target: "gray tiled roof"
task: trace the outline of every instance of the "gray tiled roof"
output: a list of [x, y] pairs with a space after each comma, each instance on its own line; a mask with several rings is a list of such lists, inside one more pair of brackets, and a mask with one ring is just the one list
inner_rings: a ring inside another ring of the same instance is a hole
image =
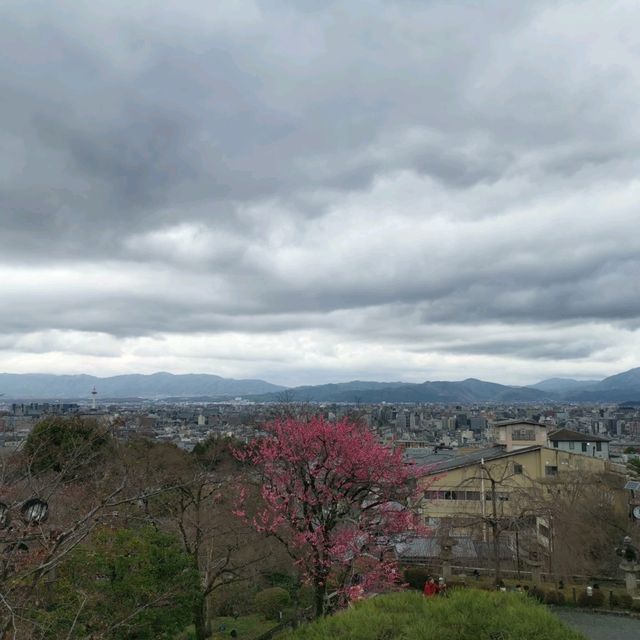
[[[439, 538], [435, 536], [433, 537], [422, 537], [413, 539], [396, 545], [396, 551], [399, 557], [407, 560], [411, 559], [432, 558], [439, 557], [441, 551]], [[452, 548], [452, 559], [472, 558], [487, 559], [492, 557], [492, 543], [473, 540], [469, 537], [455, 537], [456, 544]], [[512, 554], [508, 546], [504, 541], [500, 541], [500, 554], [502, 558], [510, 558]]]
[[591, 442], [608, 442], [611, 440], [608, 438], [593, 434], [587, 434], [567, 429], [561, 429], [549, 434], [548, 438], [552, 441], [568, 441]]
[[493, 427], [498, 427], [523, 424], [526, 425], [543, 427], [547, 428], [546, 424], [527, 419], [511, 419], [493, 423]]
[[542, 448], [539, 444], [507, 452], [503, 446], [495, 446], [477, 450], [438, 462], [432, 464], [427, 475], [434, 475], [446, 471], [476, 464], [483, 460], [487, 461], [512, 456]]

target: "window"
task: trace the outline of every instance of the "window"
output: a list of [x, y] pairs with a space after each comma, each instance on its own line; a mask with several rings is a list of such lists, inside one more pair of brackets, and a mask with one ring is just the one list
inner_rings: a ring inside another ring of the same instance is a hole
[[596, 445], [596, 451], [598, 451], [598, 452], [602, 451], [602, 444], [601, 442], [597, 442]]
[[523, 467], [522, 465], [518, 463], [514, 463], [513, 466], [513, 470], [514, 474], [522, 474], [523, 472]]
[[553, 441], [553, 447], [557, 449], [559, 445], [558, 441]]
[[570, 450], [574, 450], [575, 448], [575, 442], [571, 441], [569, 443], [569, 448]]
[[535, 431], [532, 429], [514, 429], [512, 432], [512, 440], [523, 441], [530, 441], [535, 440]]
[[[481, 500], [481, 494], [479, 491], [450, 489], [448, 490], [428, 490], [424, 492], [424, 498], [428, 500], [435, 500], [476, 501]], [[490, 500], [490, 495], [486, 498]]]
[[548, 465], [545, 469], [546, 476], [551, 477], [557, 476], [558, 474], [558, 467], [556, 466], [552, 466]]
[[582, 452], [586, 452], [587, 450], [587, 445], [584, 441], [583, 443], [581, 443]]
[[[496, 496], [496, 500], [502, 502], [508, 501], [509, 499], [509, 494], [507, 493], [500, 492], [499, 494], [497, 491]], [[486, 492], [485, 495], [485, 499], [486, 501], [490, 501], [492, 500], [492, 496], [491, 492]]]

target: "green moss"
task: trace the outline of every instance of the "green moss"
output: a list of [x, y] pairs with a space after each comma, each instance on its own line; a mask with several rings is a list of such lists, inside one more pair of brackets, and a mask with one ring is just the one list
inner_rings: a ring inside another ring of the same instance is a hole
[[498, 638], [502, 640], [585, 640], [581, 634], [567, 628], [551, 613], [522, 594], [462, 590], [453, 592], [448, 598], [426, 599], [419, 594], [407, 592], [382, 596], [360, 603], [355, 608], [315, 622], [285, 636], [286, 640], [343, 640], [492, 640]]

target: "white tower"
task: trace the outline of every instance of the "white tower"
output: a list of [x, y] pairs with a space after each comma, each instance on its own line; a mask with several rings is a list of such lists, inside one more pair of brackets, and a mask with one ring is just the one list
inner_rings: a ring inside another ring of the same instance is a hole
[[92, 398], [92, 410], [95, 411], [96, 411], [97, 407], [96, 406], [96, 400], [97, 392], [95, 386], [94, 386], [91, 392]]

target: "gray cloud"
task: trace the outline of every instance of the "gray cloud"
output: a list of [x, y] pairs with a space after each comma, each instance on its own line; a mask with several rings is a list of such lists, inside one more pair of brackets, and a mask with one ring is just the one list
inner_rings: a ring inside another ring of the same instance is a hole
[[418, 2], [288, 2], [276, 0], [214, 4], [195, 1], [155, 4], [142, 0], [136, 3], [6, 2], [0, 10], [0, 291], [0, 369], [56, 368], [53, 359], [65, 353], [69, 368], [203, 370], [201, 353], [211, 353], [209, 370], [236, 375], [273, 374], [283, 381], [366, 374], [421, 379], [469, 370], [530, 380], [522, 371], [598, 375], [636, 364], [639, 358], [640, 278], [638, 220], [640, 132], [634, 124], [638, 106], [638, 5], [630, 0], [611, 9], [597, 2], [464, 3]]

